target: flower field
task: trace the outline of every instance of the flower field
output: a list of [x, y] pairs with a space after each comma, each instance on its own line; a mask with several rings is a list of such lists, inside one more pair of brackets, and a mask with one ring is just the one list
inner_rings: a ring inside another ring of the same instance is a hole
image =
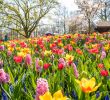
[[12, 40], [5, 42], [0, 42], [0, 100], [56, 100], [110, 100], [110, 38], [108, 34], [98, 34], [94, 33], [90, 35], [84, 34], [69, 34], [58, 36], [46, 36], [34, 38], [16, 40]]

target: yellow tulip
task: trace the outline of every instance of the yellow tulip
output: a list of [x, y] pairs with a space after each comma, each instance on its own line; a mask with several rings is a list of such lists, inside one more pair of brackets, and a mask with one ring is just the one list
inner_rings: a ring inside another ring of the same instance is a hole
[[90, 79], [91, 80], [84, 78], [82, 78], [81, 81], [77, 80], [76, 81], [80, 86], [83, 92], [88, 93], [95, 91], [100, 87], [101, 83], [99, 83], [96, 87], [95, 84], [96, 86], [96, 81], [94, 77]]
[[17, 55], [23, 57], [23, 59], [26, 55], [26, 53], [22, 52], [18, 52]]
[[72, 61], [74, 58], [74, 56], [67, 54], [66, 55], [64, 58], [68, 61]]
[[51, 50], [47, 51], [48, 50], [45, 50], [44, 55], [47, 56], [51, 55], [52, 54]]
[[47, 92], [43, 95], [39, 97], [40, 99], [41, 100], [67, 100], [67, 97], [64, 97], [61, 91], [60, 89], [59, 91], [55, 92], [53, 96], [53, 98], [50, 92]]
[[58, 46], [63, 47], [64, 46], [63, 43], [58, 43]]

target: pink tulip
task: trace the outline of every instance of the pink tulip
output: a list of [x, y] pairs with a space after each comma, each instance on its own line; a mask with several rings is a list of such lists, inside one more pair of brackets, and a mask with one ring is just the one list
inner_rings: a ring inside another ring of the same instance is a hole
[[30, 54], [27, 54], [25, 58], [25, 62], [27, 65], [31, 65], [32, 63], [32, 59]]
[[11, 51], [7, 51], [7, 55], [10, 56], [12, 55], [12, 52]]
[[42, 68], [43, 67], [39, 65], [39, 58], [37, 58], [35, 63], [36, 69], [37, 72], [41, 72]]
[[4, 45], [1, 45], [0, 47], [0, 51], [4, 51], [5, 48]]
[[64, 59], [62, 58], [60, 58], [58, 62], [62, 64], [64, 65], [62, 66], [66, 66], [66, 63]]

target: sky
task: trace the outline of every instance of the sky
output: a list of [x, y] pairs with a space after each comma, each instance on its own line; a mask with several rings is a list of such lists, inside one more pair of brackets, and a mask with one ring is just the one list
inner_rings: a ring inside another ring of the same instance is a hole
[[[72, 11], [73, 12], [77, 10], [78, 9], [76, 3], [75, 5], [74, 0], [58, 0], [58, 1], [61, 5], [66, 7], [66, 8], [70, 13]], [[44, 21], [43, 19], [43, 23], [46, 24], [52, 24], [53, 22], [54, 21], [49, 19], [51, 18], [48, 19], [47, 17]], [[55, 16], [50, 16], [53, 17]]]
[[69, 11], [73, 11], [77, 10], [77, 6], [74, 2], [74, 0], [59, 0], [60, 3], [66, 7]]

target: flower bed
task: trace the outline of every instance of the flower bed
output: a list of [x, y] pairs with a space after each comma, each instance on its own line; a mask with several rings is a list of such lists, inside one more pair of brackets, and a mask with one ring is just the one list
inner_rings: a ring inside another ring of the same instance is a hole
[[73, 100], [103, 100], [101, 99], [109, 100], [110, 98], [110, 39], [102, 34], [98, 34], [94, 33], [90, 35], [82, 34], [71, 34], [59, 36], [46, 36], [38, 38], [33, 38], [21, 40], [15, 40], [4, 42], [0, 42], [0, 87], [1, 85], [0, 91], [2, 94], [0, 97], [4, 100], [8, 99], [15, 100], [68, 100], [66, 99]]

